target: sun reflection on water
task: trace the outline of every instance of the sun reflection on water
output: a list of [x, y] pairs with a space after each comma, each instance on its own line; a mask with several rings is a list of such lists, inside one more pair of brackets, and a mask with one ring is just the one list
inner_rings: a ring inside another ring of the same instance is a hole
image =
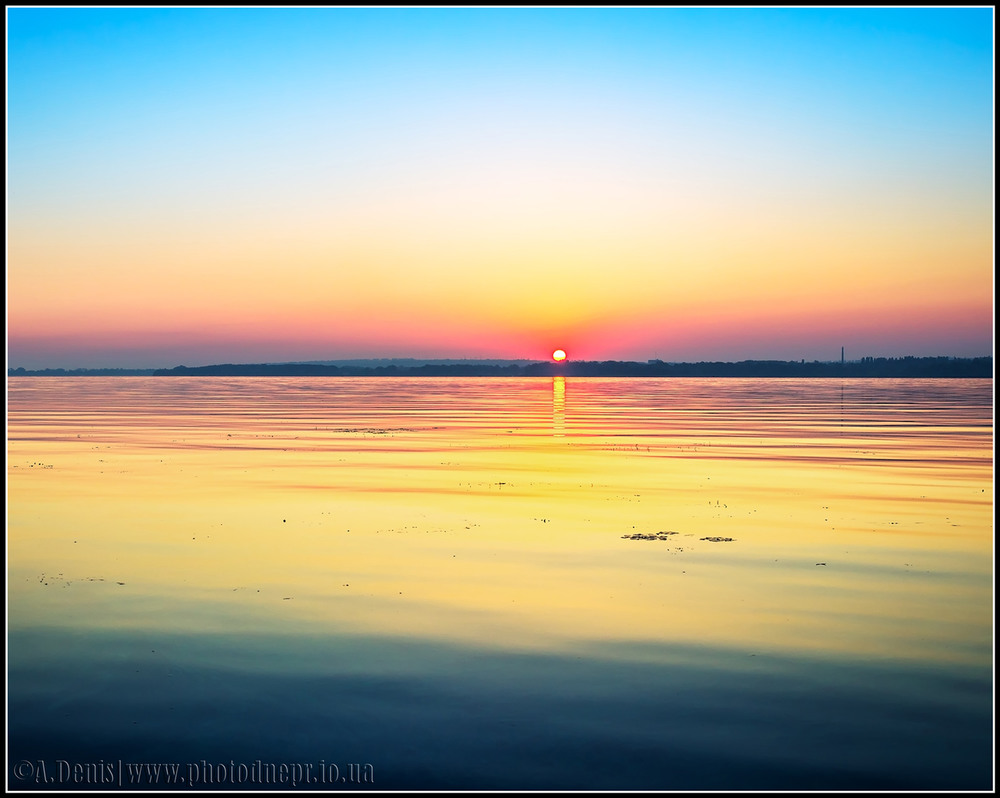
[[566, 380], [564, 376], [558, 375], [553, 377], [552, 386], [552, 399], [553, 433], [553, 437], [564, 437], [565, 431]]

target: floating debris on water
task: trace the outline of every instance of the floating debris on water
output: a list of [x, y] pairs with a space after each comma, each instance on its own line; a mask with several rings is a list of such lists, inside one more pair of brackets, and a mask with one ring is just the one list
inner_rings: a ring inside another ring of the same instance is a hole
[[730, 537], [712, 536], [700, 538], [700, 540], [712, 542], [732, 542], [736, 539]]
[[666, 540], [669, 536], [679, 534], [678, 532], [672, 531], [661, 531], [653, 534], [641, 533], [628, 534], [620, 536], [622, 539], [637, 540], [644, 540], [661, 541]]

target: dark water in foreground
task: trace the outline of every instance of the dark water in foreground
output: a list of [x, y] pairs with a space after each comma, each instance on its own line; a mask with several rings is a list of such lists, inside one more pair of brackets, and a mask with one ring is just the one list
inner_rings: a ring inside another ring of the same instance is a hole
[[992, 381], [285, 379], [24, 378], [10, 381], [8, 443], [8, 783], [11, 788], [118, 788], [263, 787], [374, 789], [989, 789], [992, 785]]

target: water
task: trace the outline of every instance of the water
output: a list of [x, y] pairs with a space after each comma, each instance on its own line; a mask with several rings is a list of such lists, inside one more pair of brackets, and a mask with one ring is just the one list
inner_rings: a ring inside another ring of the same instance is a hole
[[8, 777], [12, 787], [264, 786], [423, 789], [989, 789], [992, 784], [992, 381], [986, 380], [18, 378], [8, 387]]

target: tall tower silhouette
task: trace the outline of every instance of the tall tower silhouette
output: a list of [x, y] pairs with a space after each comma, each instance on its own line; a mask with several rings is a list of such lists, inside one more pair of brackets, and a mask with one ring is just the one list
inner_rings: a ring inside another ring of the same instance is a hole
[[844, 365], [845, 361], [845, 351], [843, 346], [842, 345], [841, 358], [841, 364]]

